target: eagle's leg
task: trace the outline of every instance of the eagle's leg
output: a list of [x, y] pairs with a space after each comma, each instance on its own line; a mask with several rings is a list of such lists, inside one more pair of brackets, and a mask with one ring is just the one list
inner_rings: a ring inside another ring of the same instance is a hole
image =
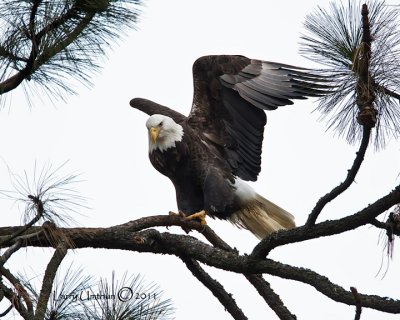
[[195, 213], [186, 217], [187, 220], [199, 219], [202, 225], [206, 225], [207, 224], [205, 219], [206, 215], [206, 214], [205, 210], [202, 210], [202, 211]]

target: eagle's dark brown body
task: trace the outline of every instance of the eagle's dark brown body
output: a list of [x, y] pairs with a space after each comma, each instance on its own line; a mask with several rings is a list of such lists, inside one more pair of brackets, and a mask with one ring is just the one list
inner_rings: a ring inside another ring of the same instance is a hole
[[[206, 138], [201, 135], [196, 134], [187, 126], [183, 124], [183, 129], [185, 133], [181, 142], [177, 142], [175, 148], [170, 148], [164, 151], [155, 150], [149, 154], [150, 161], [157, 170], [164, 175], [170, 178], [175, 187], [178, 209], [187, 215], [198, 212], [205, 209], [211, 216], [226, 219], [231, 214], [239, 209], [239, 200], [235, 196], [234, 177], [231, 172], [230, 166], [221, 158], [215, 148], [200, 141], [196, 142], [197, 139]], [[187, 143], [188, 138], [191, 142]]]

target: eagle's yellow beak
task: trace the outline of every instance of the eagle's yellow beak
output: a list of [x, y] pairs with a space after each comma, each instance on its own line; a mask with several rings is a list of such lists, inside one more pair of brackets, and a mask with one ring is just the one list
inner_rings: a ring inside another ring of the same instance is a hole
[[159, 134], [159, 128], [151, 127], [149, 131], [150, 133], [150, 137], [153, 143], [155, 144], [158, 138]]

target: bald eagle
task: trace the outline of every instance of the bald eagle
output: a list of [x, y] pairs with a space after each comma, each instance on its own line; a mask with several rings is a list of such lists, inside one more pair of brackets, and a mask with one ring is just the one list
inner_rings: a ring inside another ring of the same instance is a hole
[[135, 98], [130, 101], [131, 106], [150, 115], [146, 123], [149, 136], [149, 157], [152, 164], [158, 171], [169, 178], [175, 187], [178, 210], [186, 216], [200, 218], [203, 223], [205, 214], [215, 218], [228, 220], [239, 227], [247, 229], [260, 239], [274, 231], [295, 227], [294, 218], [291, 214], [258, 194], [244, 181], [255, 181], [261, 169], [262, 142], [266, 117], [264, 110], [273, 110], [280, 106], [293, 104], [292, 99], [304, 99], [308, 96], [322, 96], [328, 88], [323, 78], [307, 69], [283, 64], [252, 59], [242, 56], [224, 55], [202, 56], [194, 62], [193, 69], [194, 95], [191, 110], [187, 117], [167, 107], [142, 98]]

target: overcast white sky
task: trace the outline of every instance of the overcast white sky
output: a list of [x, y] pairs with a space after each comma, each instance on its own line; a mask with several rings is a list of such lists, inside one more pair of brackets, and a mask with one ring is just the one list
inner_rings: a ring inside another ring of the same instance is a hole
[[[79, 96], [68, 97], [66, 102], [56, 102], [54, 107], [46, 98], [34, 100], [34, 107], [30, 109], [21, 90], [13, 91], [9, 109], [0, 111], [1, 156], [14, 172], [32, 171], [34, 162], [60, 164], [69, 159], [64, 172], [81, 172], [84, 182], [77, 187], [88, 200], [91, 210], [85, 210], [86, 217], [76, 217], [82, 226], [111, 226], [149, 215], [163, 214], [176, 209], [174, 189], [168, 179], [156, 172], [148, 161], [147, 148], [146, 115], [129, 107], [129, 100], [134, 97], [144, 97], [174, 108], [186, 115], [190, 110], [192, 95], [191, 66], [197, 57], [207, 54], [241, 54], [249, 57], [310, 67], [314, 65], [298, 54], [300, 34], [305, 15], [319, 6], [328, 7], [327, 0], [288, 1], [254, 0], [250, 1], [226, 0], [179, 1], [147, 0], [138, 31], [129, 33], [124, 42], [114, 47], [100, 75], [95, 77], [93, 89], [78, 87]], [[303, 224], [317, 200], [343, 179], [355, 156], [356, 146], [351, 146], [326, 129], [325, 122], [318, 122], [319, 112], [312, 112], [316, 105], [312, 99], [269, 112], [263, 152], [263, 169], [257, 182], [252, 185], [258, 192], [294, 214], [298, 225]], [[382, 279], [383, 272], [376, 276], [380, 268], [383, 250], [378, 231], [368, 226], [350, 233], [279, 248], [271, 253], [271, 258], [290, 264], [309, 268], [322, 274], [347, 289], [354, 285], [359, 292], [398, 298], [398, 270], [400, 266], [396, 248], [386, 276]], [[176, 319], [232, 319], [211, 293], [195, 279], [180, 260], [174, 257], [127, 252], [84, 249], [70, 252], [63, 265], [83, 266], [88, 274], [107, 278], [114, 269], [120, 276], [125, 271], [143, 274], [147, 280], [157, 283], [176, 304]], [[392, 190], [398, 183], [400, 157], [398, 142], [392, 140], [386, 149], [377, 153], [370, 150], [355, 184], [342, 196], [324, 210], [321, 219], [335, 219], [355, 212]], [[266, 275], [267, 279], [298, 319], [354, 319], [354, 308], [333, 302], [308, 286]], [[278, 319], [242, 276], [205, 267], [234, 297], [249, 319]], [[243, 252], [250, 252], [258, 241], [254, 236], [227, 223], [208, 219], [208, 223], [223, 239]], [[52, 251], [48, 249], [27, 249], [20, 252], [11, 259], [9, 265], [30, 271], [29, 264], [37, 275], [42, 275]], [[14, 225], [20, 222], [18, 207], [1, 199], [2, 225]], [[398, 317], [364, 309], [362, 319], [396, 319]], [[1, 190], [10, 188], [6, 165], [0, 161]], [[182, 232], [177, 228], [170, 228], [169, 232]], [[396, 0], [386, 2], [396, 4]]]

